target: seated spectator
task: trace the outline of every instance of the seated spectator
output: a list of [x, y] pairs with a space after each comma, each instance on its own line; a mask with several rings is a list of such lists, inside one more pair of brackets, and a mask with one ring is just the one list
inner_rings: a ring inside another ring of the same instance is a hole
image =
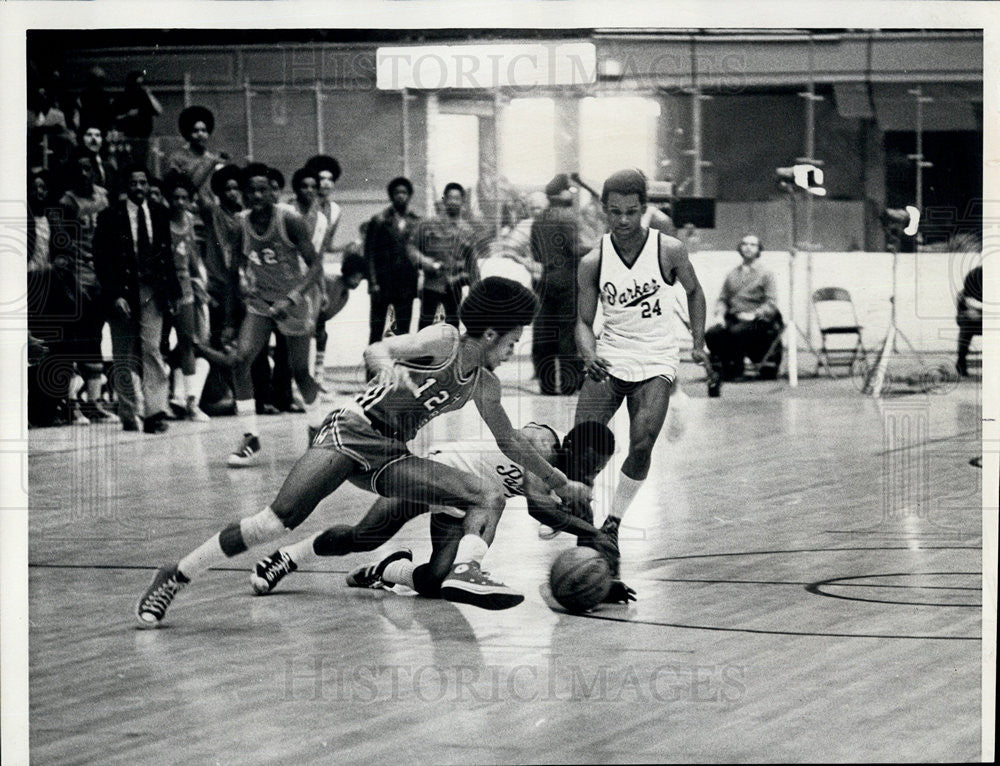
[[[706, 342], [710, 351], [713, 369], [724, 380], [735, 380], [743, 375], [745, 357], [756, 363], [761, 363], [775, 339], [780, 335], [783, 329], [783, 320], [777, 307], [775, 281], [772, 273], [759, 265], [758, 260], [762, 251], [760, 240], [756, 235], [747, 234], [737, 248], [744, 262], [727, 274], [717, 303], [714, 321], [706, 332]], [[760, 369], [759, 376], [763, 379], [775, 379], [782, 359], [782, 350], [780, 345]]]
[[956, 320], [959, 327], [958, 352], [956, 367], [962, 377], [968, 376], [967, 358], [972, 338], [977, 335], [982, 335], [983, 296], [982, 289], [983, 273], [981, 264], [968, 272], [964, 280], [963, 289], [958, 293], [957, 304], [957, 315]]

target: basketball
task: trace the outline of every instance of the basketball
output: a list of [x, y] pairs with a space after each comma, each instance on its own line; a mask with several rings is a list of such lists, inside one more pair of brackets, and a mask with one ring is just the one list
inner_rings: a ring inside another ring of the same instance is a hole
[[555, 560], [550, 571], [550, 586], [553, 596], [558, 603], [570, 612], [579, 613], [591, 609], [603, 601], [610, 589], [612, 580], [609, 566], [605, 558], [592, 548], [577, 546], [562, 552]]

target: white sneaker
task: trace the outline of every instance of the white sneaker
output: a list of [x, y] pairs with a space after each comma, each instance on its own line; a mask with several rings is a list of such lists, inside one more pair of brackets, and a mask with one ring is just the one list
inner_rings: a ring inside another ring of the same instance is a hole
[[208, 422], [212, 419], [207, 414], [202, 411], [198, 405], [196, 398], [192, 396], [188, 398], [186, 408], [186, 419], [195, 422]]

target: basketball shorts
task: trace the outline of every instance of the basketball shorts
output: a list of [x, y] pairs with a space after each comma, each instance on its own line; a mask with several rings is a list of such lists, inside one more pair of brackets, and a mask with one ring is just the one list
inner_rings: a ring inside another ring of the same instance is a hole
[[392, 496], [397, 493], [389, 493], [380, 488], [380, 477], [388, 465], [413, 455], [404, 442], [379, 431], [365, 415], [354, 407], [348, 406], [333, 411], [328, 414], [309, 448], [334, 450], [351, 458], [357, 463], [359, 470], [349, 480], [357, 486], [384, 496]]
[[321, 306], [323, 293], [318, 285], [313, 285], [303, 292], [301, 301], [290, 306], [284, 318], [280, 319], [274, 318], [271, 313], [273, 302], [252, 294], [248, 295], [246, 301], [248, 312], [270, 318], [274, 321], [279, 331], [284, 335], [292, 337], [314, 335], [317, 319]]
[[597, 355], [611, 362], [610, 374], [621, 381], [634, 382], [641, 382], [656, 377], [663, 377], [672, 382], [676, 377], [679, 361], [679, 354], [675, 348], [668, 352], [652, 354], [645, 358], [641, 358], [634, 354], [624, 354], [608, 344], [603, 343], [599, 338], [596, 349]]

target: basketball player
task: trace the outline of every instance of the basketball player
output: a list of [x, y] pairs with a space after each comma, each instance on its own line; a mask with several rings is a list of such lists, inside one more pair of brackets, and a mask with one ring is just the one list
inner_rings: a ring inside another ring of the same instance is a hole
[[228, 458], [229, 467], [242, 467], [257, 464], [261, 451], [253, 386], [250, 376], [250, 366], [268, 341], [272, 331], [276, 328], [287, 337], [289, 362], [300, 392], [307, 405], [315, 402], [320, 388], [309, 372], [309, 349], [323, 295], [322, 261], [311, 241], [311, 234], [302, 217], [287, 206], [276, 204], [265, 165], [251, 162], [244, 171], [245, 194], [250, 210], [241, 216], [234, 253], [238, 256], [244, 285], [246, 312], [240, 327], [236, 352], [230, 362], [234, 369], [237, 414], [243, 417], [247, 424], [241, 444]]
[[[338, 556], [373, 550], [391, 539], [407, 522], [431, 510], [432, 557], [428, 563], [416, 566], [409, 550], [395, 551], [380, 562], [355, 569], [346, 578], [350, 587], [382, 588], [402, 583], [426, 597], [443, 597], [456, 601], [466, 601], [467, 591], [442, 585], [452, 568], [463, 531], [464, 511], [450, 508], [431, 508], [429, 504], [398, 498], [380, 498], [356, 526], [336, 525], [298, 543], [282, 547], [256, 564], [251, 580], [254, 590], [261, 595], [271, 592], [284, 577], [315, 556]], [[614, 543], [587, 520], [568, 513], [542, 481], [490, 444], [457, 441], [442, 444], [429, 452], [429, 460], [474, 474], [500, 491], [493, 496], [501, 505], [493, 509], [498, 521], [509, 499], [524, 495], [531, 516], [561, 531], [567, 531], [613, 560], [619, 555]], [[519, 431], [549, 463], [573, 479], [590, 485], [614, 452], [614, 436], [605, 425], [591, 422], [578, 424], [562, 441], [548, 424], [529, 423]], [[524, 597], [498, 593], [476, 599], [474, 604], [486, 608], [504, 608], [518, 604]], [[623, 596], [631, 589], [619, 584], [616, 595]]]
[[[616, 541], [621, 519], [648, 475], [652, 449], [664, 422], [679, 361], [678, 345], [673, 330], [673, 313], [667, 288], [678, 281], [686, 291], [693, 345], [692, 358], [702, 365], [708, 360], [704, 347], [706, 309], [705, 296], [681, 241], [645, 227], [640, 223], [647, 203], [646, 178], [637, 170], [622, 170], [607, 178], [600, 196], [610, 231], [602, 236], [599, 246], [582, 258], [578, 271], [578, 313], [575, 337], [587, 377], [580, 392], [575, 417], [576, 423], [592, 420], [607, 424], [625, 399], [630, 420], [628, 454], [622, 466], [607, 519], [601, 529]], [[598, 302], [602, 305], [604, 323], [599, 337], [592, 330]]]
[[451, 579], [464, 579], [469, 589], [487, 594], [510, 590], [486, 577], [478, 567], [488, 547], [484, 538], [493, 519], [485, 508], [496, 506], [498, 490], [466, 472], [412, 456], [406, 445], [427, 422], [443, 413], [461, 408], [472, 399], [503, 452], [543, 479], [544, 484], [575, 508], [588, 504], [591, 490], [548, 464], [527, 439], [514, 429], [501, 403], [501, 385], [493, 369], [511, 356], [524, 326], [530, 322], [538, 305], [533, 293], [517, 283], [492, 277], [475, 285], [459, 310], [466, 334], [445, 323], [433, 325], [417, 333], [389, 337], [366, 348], [365, 361], [378, 374], [351, 404], [330, 413], [310, 447], [290, 472], [274, 501], [259, 513], [228, 526], [175, 564], [160, 569], [137, 605], [135, 614], [142, 627], [157, 627], [177, 592], [194, 577], [255, 545], [269, 542], [302, 523], [321, 501], [347, 480], [388, 497], [397, 496], [423, 503], [456, 507], [466, 512], [456, 558], [469, 564]]

